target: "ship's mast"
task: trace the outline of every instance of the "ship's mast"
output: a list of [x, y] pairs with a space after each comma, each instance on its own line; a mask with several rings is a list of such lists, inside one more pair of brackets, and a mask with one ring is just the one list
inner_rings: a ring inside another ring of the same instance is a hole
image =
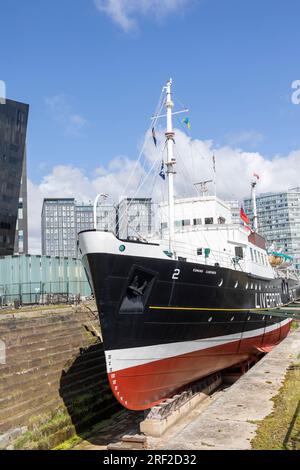
[[172, 85], [172, 78], [167, 83], [165, 88], [166, 92], [166, 103], [165, 103], [167, 115], [167, 130], [165, 134], [167, 141], [167, 160], [166, 164], [167, 168], [168, 184], [168, 198], [169, 220], [169, 250], [175, 258], [174, 245], [174, 180], [175, 171], [174, 167], [176, 163], [176, 159], [174, 157], [174, 138], [175, 134], [173, 130], [172, 115], [172, 110], [174, 106], [172, 99], [171, 87]]
[[255, 179], [254, 178], [251, 182], [252, 203], [253, 205], [253, 228], [254, 232], [257, 232], [258, 228], [257, 210], [256, 197], [256, 190], [257, 180]]

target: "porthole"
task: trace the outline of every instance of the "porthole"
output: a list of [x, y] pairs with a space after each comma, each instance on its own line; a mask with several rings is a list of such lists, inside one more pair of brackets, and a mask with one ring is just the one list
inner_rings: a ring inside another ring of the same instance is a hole
[[211, 316], [208, 320], [208, 322], [211, 322], [212, 321], [212, 317]]
[[238, 279], [235, 283], [234, 288], [237, 288], [239, 283]]
[[221, 281], [218, 282], [218, 287], [221, 287], [223, 284], [223, 278], [219, 280]]

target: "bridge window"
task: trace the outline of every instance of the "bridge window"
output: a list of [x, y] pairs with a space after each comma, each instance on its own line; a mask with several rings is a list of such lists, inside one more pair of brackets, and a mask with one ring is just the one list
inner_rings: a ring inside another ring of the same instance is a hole
[[213, 223], [213, 218], [205, 218], [205, 224], [213, 224], [214, 222]]
[[201, 225], [202, 223], [202, 219], [198, 218], [194, 219], [193, 220], [193, 225]]
[[244, 255], [243, 254], [243, 248], [239, 246], [236, 246], [235, 249], [235, 256], [238, 258], [243, 259]]

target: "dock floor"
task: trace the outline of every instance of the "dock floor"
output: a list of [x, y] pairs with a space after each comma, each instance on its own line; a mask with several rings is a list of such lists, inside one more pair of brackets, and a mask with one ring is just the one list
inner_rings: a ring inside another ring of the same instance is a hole
[[257, 427], [257, 421], [261, 421], [272, 412], [273, 406], [272, 398], [278, 394], [290, 365], [299, 359], [300, 349], [300, 328], [291, 334], [234, 384], [225, 391], [219, 394], [215, 400], [198, 415], [193, 412], [193, 421], [186, 422], [184, 427], [180, 426], [172, 432], [161, 438], [149, 438], [150, 449], [182, 450], [242, 450], [251, 449], [251, 441], [255, 435]]

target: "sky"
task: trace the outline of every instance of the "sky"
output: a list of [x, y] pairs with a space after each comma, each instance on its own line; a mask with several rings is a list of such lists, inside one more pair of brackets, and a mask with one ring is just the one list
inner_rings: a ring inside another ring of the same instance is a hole
[[[27, 137], [30, 247], [32, 253], [40, 252], [40, 211], [43, 197], [75, 196], [79, 200], [93, 199], [98, 192], [108, 192], [115, 198], [137, 185], [144, 173], [143, 167], [135, 162], [144, 143], [143, 159], [151, 163], [163, 145], [163, 135], [158, 128], [160, 145], [155, 149], [148, 130], [162, 87], [169, 77], [173, 78], [176, 109], [180, 109], [182, 103], [189, 108], [190, 130], [184, 130], [177, 118], [177, 143], [186, 171], [193, 177], [203, 179], [211, 176], [211, 156], [216, 155], [218, 193], [225, 198], [241, 198], [249, 194], [249, 180], [254, 170], [261, 175], [259, 188], [261, 192], [285, 189], [299, 185], [300, 159], [300, 96], [299, 38], [299, 22], [300, 4], [297, 0], [27, 0], [9, 0], [0, 4], [1, 26], [0, 32], [1, 48], [0, 79], [6, 83], [7, 97], [28, 103], [30, 107], [29, 124]], [[182, 190], [182, 175], [178, 175], [177, 194]]]

